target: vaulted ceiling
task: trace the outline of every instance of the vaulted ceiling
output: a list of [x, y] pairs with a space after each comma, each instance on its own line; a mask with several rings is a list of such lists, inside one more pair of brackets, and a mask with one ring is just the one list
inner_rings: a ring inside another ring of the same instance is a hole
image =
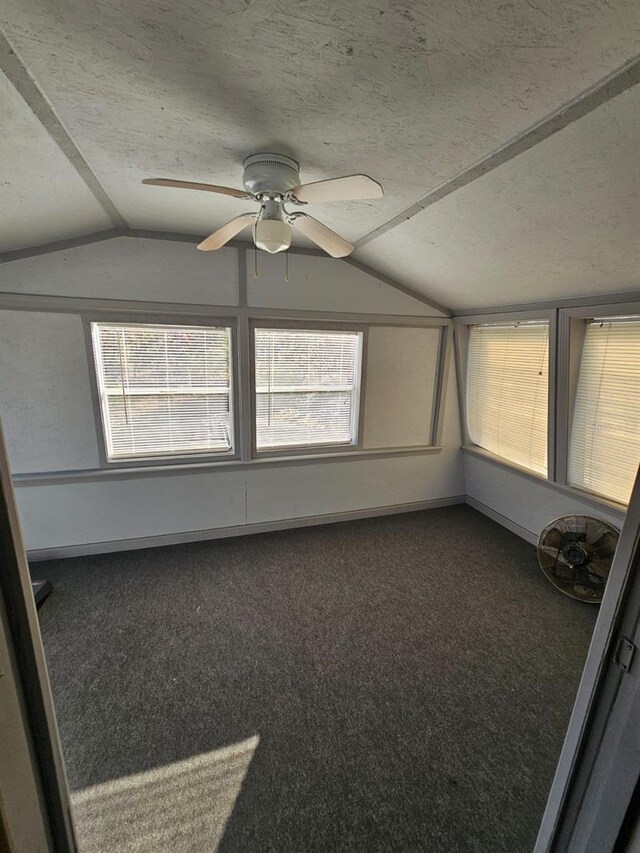
[[204, 235], [244, 210], [242, 202], [199, 193], [142, 187], [143, 176], [162, 176], [240, 186], [243, 158], [256, 151], [281, 151], [298, 159], [305, 182], [356, 172], [368, 172], [385, 186], [384, 201], [316, 205], [311, 213], [355, 243], [357, 260], [454, 309], [460, 309], [633, 289], [640, 287], [640, 61], [640, 4], [635, 0], [431, 0], [324, 2], [305, 0], [135, 0], [2, 0], [0, 77], [0, 250], [7, 251], [111, 228], [151, 229]]

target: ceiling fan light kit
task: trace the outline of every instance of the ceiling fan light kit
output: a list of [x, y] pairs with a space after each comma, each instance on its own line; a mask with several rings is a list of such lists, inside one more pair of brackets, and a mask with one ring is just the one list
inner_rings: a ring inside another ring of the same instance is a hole
[[299, 164], [289, 156], [273, 153], [261, 153], [250, 156], [244, 161], [243, 190], [208, 184], [160, 178], [145, 179], [141, 182], [146, 185], [205, 191], [258, 202], [260, 206], [258, 212], [242, 214], [224, 225], [200, 243], [198, 249], [206, 251], [218, 250], [249, 225], [253, 225], [253, 234], [255, 247], [272, 254], [287, 250], [291, 245], [292, 229], [298, 230], [331, 256], [337, 258], [345, 257], [353, 251], [353, 246], [318, 220], [302, 212], [289, 212], [284, 205], [305, 205], [312, 202], [375, 199], [383, 198], [383, 190], [380, 184], [364, 174], [347, 176], [308, 184], [300, 184]]
[[256, 222], [254, 229], [254, 241], [257, 248], [272, 254], [286, 250], [290, 247], [292, 238], [292, 231], [290, 225], [279, 217], [273, 218], [260, 216]]

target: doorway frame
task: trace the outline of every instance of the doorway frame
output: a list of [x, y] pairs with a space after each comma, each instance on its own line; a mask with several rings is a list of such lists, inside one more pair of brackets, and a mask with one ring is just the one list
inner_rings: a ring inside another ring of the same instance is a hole
[[0, 678], [0, 696], [3, 702], [3, 725], [0, 734], [0, 748], [11, 757], [11, 765], [0, 771], [0, 806], [3, 827], [11, 853], [21, 853], [26, 849], [39, 853], [76, 853], [77, 849], [70, 807], [69, 793], [52, 696], [27, 559], [18, 515], [3, 431], [0, 423], [0, 660], [4, 665]]
[[[640, 775], [640, 763], [628, 762], [628, 749], [638, 751], [627, 723], [640, 713], [640, 654], [637, 650], [640, 643], [640, 471], [636, 479], [587, 656], [533, 853], [607, 853], [613, 851]], [[624, 640], [630, 641], [634, 648], [626, 669], [620, 656]]]

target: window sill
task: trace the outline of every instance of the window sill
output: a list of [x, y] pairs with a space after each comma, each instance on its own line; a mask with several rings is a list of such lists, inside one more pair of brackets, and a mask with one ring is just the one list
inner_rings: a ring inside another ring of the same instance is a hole
[[319, 457], [351, 455], [361, 452], [363, 449], [351, 442], [345, 442], [338, 444], [310, 445], [273, 446], [253, 449], [252, 462], [270, 459], [301, 459], [311, 457]]
[[105, 479], [126, 479], [158, 475], [180, 475], [218, 470], [224, 471], [310, 464], [335, 461], [348, 461], [434, 454], [439, 453], [443, 448], [439, 446], [417, 446], [411, 447], [380, 449], [363, 449], [284, 456], [274, 456], [243, 461], [238, 459], [233, 460], [179, 463], [160, 465], [118, 466], [90, 469], [36, 473], [15, 473], [12, 478], [15, 487], [70, 483], [85, 481], [97, 481]]
[[462, 445], [463, 452], [472, 455], [478, 456], [505, 468], [511, 471], [522, 475], [534, 480], [534, 481], [548, 485], [552, 485], [547, 476], [510, 461], [478, 446], [474, 445]]
[[463, 453], [481, 458], [514, 474], [525, 477], [541, 485], [546, 486], [569, 497], [580, 501], [597, 509], [604, 510], [619, 517], [620, 521], [624, 520], [627, 510], [626, 506], [589, 493], [576, 487], [552, 482], [546, 477], [509, 461], [490, 452], [473, 445], [462, 446]]

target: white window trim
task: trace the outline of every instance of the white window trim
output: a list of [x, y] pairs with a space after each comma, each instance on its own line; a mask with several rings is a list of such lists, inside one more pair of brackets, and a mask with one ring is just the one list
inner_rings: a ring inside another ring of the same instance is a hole
[[559, 342], [557, 368], [558, 398], [558, 406], [556, 424], [556, 482], [571, 490], [580, 499], [587, 497], [605, 507], [614, 507], [626, 512], [627, 505], [616, 502], [576, 485], [569, 484], [569, 457], [573, 415], [579, 375], [582, 351], [587, 321], [594, 318], [618, 317], [627, 314], [640, 314], [640, 301], [605, 303], [598, 305], [578, 306], [559, 309], [558, 324], [558, 338]]
[[[627, 506], [568, 483], [568, 462], [572, 415], [578, 379], [585, 324], [588, 318], [640, 314], [640, 301], [619, 302], [605, 302], [600, 303], [554, 308], [462, 315], [453, 318], [461, 429], [463, 451], [483, 458], [515, 473], [552, 488], [595, 508], [619, 514], [622, 522]], [[547, 477], [527, 469], [471, 443], [467, 428], [466, 405], [466, 375], [469, 326], [483, 323], [510, 322], [536, 319], [549, 321], [548, 473]]]
[[[363, 450], [362, 439], [363, 435], [366, 387], [366, 368], [368, 337], [368, 325], [315, 321], [275, 320], [262, 319], [249, 321], [249, 340], [250, 356], [249, 360], [251, 409], [251, 460], [313, 455], [323, 456], [329, 454], [358, 452]], [[276, 447], [257, 449], [257, 430], [255, 356], [255, 329], [267, 329], [283, 329], [354, 333], [362, 335], [358, 356], [356, 389], [357, 395], [355, 408], [352, 414], [355, 437], [355, 441], [338, 443], [307, 445], [289, 445], [280, 448]]]
[[[74, 471], [27, 472], [15, 477], [16, 482], [26, 485], [110, 476], [142, 476], [153, 473], [216, 469], [231, 470], [254, 467], [295, 465], [333, 460], [337, 461], [437, 453], [441, 451], [448, 377], [453, 354], [453, 319], [449, 317], [410, 317], [395, 315], [338, 314], [329, 312], [325, 321], [316, 312], [213, 306], [210, 314], [200, 306], [193, 306], [193, 313], [171, 313], [168, 306], [145, 303], [145, 310], [140, 311], [111, 306], [111, 300], [104, 300], [91, 311], [56, 298], [52, 301], [29, 300], [27, 308], [21, 304], [20, 310], [48, 310], [74, 314], [80, 317], [84, 326], [87, 363], [93, 407], [99, 467]], [[95, 372], [91, 328], [93, 322], [142, 325], [231, 326], [232, 334], [234, 453], [152, 457], [132, 460], [108, 460], [102, 426], [100, 400]], [[358, 427], [359, 444], [286, 448], [281, 451], [255, 451], [253, 326], [277, 327], [281, 324], [288, 327], [363, 331], [361, 388]], [[368, 330], [374, 327], [417, 328], [434, 328], [440, 331], [440, 349], [434, 381], [434, 400], [429, 444], [366, 449], [362, 447], [367, 364], [366, 359]]]
[[[238, 339], [236, 318], [228, 316], [219, 317], [151, 315], [126, 315], [118, 313], [83, 315], [83, 321], [95, 420], [100, 467], [109, 469], [122, 468], [160, 467], [203, 463], [236, 461], [240, 459], [238, 436], [239, 422], [238, 373]], [[96, 364], [93, 340], [93, 324], [109, 324], [139, 326], [143, 325], [212, 328], [229, 328], [231, 339], [231, 429], [232, 446], [230, 450], [216, 451], [198, 451], [170, 454], [152, 454], [120, 458], [109, 458], [105, 421]]]

